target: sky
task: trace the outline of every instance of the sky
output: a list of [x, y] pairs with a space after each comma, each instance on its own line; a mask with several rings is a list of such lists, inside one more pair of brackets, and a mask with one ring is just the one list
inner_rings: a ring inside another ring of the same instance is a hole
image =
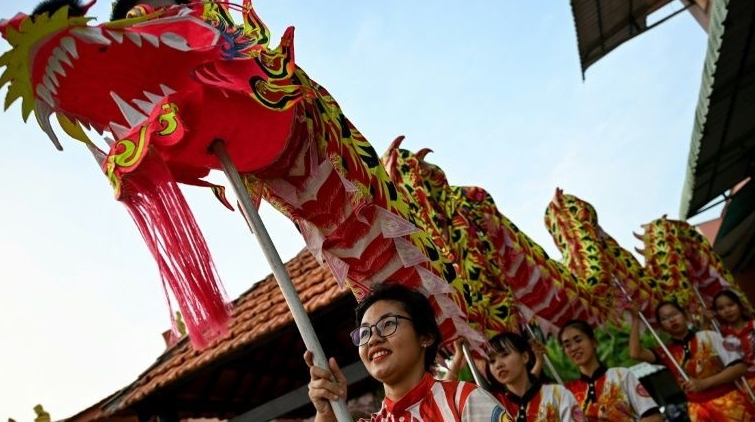
[[[581, 75], [573, 20], [567, 1], [529, 2], [496, 0], [467, 2], [390, 0], [375, 2], [288, 0], [256, 0], [255, 9], [271, 30], [275, 45], [287, 26], [296, 26], [296, 63], [331, 93], [345, 113], [381, 154], [398, 134], [407, 136], [402, 147], [413, 150], [428, 147], [435, 151], [426, 158], [444, 169], [451, 185], [478, 185], [490, 191], [501, 211], [555, 258], [561, 257], [543, 223], [543, 213], [558, 186], [595, 206], [602, 227], [628, 249], [640, 246], [631, 231], [664, 214], [677, 219], [707, 38], [691, 15], [683, 13], [615, 50]], [[61, 135], [65, 151], [57, 152], [33, 119], [24, 125], [18, 103], [0, 114], [0, 185], [4, 206], [0, 207], [0, 351], [0, 418], [13, 417], [19, 422], [33, 421], [33, 406], [41, 402], [55, 421], [74, 415], [135, 380], [165, 349], [161, 333], [170, 327], [169, 316], [156, 267], [126, 209], [114, 200], [111, 189], [88, 152], [76, 142]], [[238, 296], [270, 272], [263, 255], [238, 212], [227, 211], [205, 189], [183, 188], [205, 236], [230, 299]], [[287, 219], [264, 204], [260, 213], [284, 262], [303, 248], [303, 240]], [[9, 18], [19, 11], [31, 12], [36, 1], [0, 2], [0, 17]], [[109, 16], [109, 1], [100, 0], [90, 12], [102, 22]], [[210, 180], [227, 185], [222, 174], [212, 174]], [[0, 40], [0, 52], [10, 46]]]

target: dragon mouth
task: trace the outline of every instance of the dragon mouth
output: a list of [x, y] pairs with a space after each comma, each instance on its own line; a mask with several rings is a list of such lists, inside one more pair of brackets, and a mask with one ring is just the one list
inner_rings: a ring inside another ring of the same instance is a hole
[[[207, 142], [217, 138], [227, 140], [229, 151], [241, 171], [263, 168], [279, 155], [290, 136], [296, 104], [307, 96], [315, 96], [315, 92], [302, 86], [296, 78], [293, 50], [293, 28], [287, 28], [277, 49], [269, 49], [267, 28], [249, 11], [244, 11], [246, 18], [255, 21], [259, 31], [248, 32], [236, 25], [221, 11], [206, 12], [204, 4], [171, 7], [153, 14], [96, 25], [89, 25], [91, 18], [67, 16], [63, 8], [52, 16], [42, 15], [33, 19], [25, 15], [0, 25], [0, 33], [13, 48], [0, 57], [0, 68], [6, 68], [0, 76], [0, 86], [9, 85], [5, 107], [22, 98], [21, 111], [25, 121], [33, 112], [38, 124], [58, 149], [62, 150], [51, 121], [54, 114], [66, 134], [85, 143], [98, 157], [111, 148], [99, 149], [84, 130], [89, 129], [116, 139], [104, 139], [109, 144], [158, 133], [161, 144], [160, 153], [174, 168], [193, 177], [218, 166], [217, 159], [207, 153]], [[246, 146], [251, 136], [259, 140], [263, 147], [251, 150]]]
[[[170, 95], [177, 92], [167, 86], [161, 83], [160, 88], [162, 95], [152, 93], [148, 91], [143, 91], [144, 96], [147, 100], [136, 98], [131, 100], [130, 102], [123, 99], [114, 91], [110, 91], [111, 97], [127, 122], [127, 126], [111, 121], [108, 125], [112, 134], [118, 138], [122, 138], [126, 136], [148, 120], [148, 116]], [[132, 102], [136, 107], [132, 106]]]
[[[196, 36], [198, 25], [203, 29], [199, 47], [214, 46], [220, 35], [205, 23], [189, 15], [185, 16], [189, 9], [184, 14], [144, 22], [123, 28], [113, 23], [97, 26], [75, 27], [66, 32], [50, 38], [38, 50], [35, 56], [44, 59], [39, 65], [33, 65], [33, 74], [36, 117], [41, 127], [53, 141], [58, 149], [62, 149], [48, 119], [54, 113], [58, 113], [88, 129], [92, 129], [101, 134], [106, 131], [121, 139], [149, 119], [155, 109], [177, 90], [170, 86], [180, 86], [165, 68], [176, 54], [186, 54], [194, 48], [185, 37], [175, 31], [166, 30], [164, 23], [174, 23], [177, 30], [181, 32], [191, 29]], [[102, 78], [111, 78], [113, 83], [93, 83], [90, 69], [100, 65], [105, 51], [122, 59], [122, 66], [109, 66]], [[156, 58], [161, 56], [168, 58], [161, 66]], [[97, 104], [96, 110], [92, 113], [92, 104]]]

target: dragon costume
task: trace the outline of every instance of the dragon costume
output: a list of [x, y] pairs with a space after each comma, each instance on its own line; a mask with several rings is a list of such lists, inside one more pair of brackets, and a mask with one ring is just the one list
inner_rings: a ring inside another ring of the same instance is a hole
[[[295, 223], [313, 255], [360, 299], [375, 282], [390, 280], [424, 291], [434, 306], [445, 342], [464, 335], [478, 352], [484, 341], [479, 332], [499, 332], [516, 326], [511, 307], [521, 305], [528, 315], [557, 326], [574, 317], [596, 322], [609, 318], [616, 296], [609, 283], [613, 276], [625, 280], [634, 296], [649, 303], [652, 295], [639, 272], [639, 264], [598, 226], [593, 208], [558, 192], [545, 217], [557, 243], [563, 249], [567, 264], [562, 266], [499, 212], [492, 198], [483, 188], [450, 186], [441, 169], [423, 160], [428, 150], [413, 154], [394, 143], [382, 159], [343, 113], [334, 98], [295, 64], [293, 27], [286, 30], [277, 48], [269, 48], [270, 33], [246, 0], [240, 8], [243, 22], [237, 26], [231, 18], [232, 3], [204, 2], [155, 9], [140, 7], [125, 19], [97, 24], [79, 14], [65, 8], [32, 16], [21, 14], [0, 24], [0, 32], [13, 48], [0, 57], [0, 86], [8, 85], [5, 108], [20, 98], [23, 119], [32, 114], [59, 150], [61, 146], [49, 120], [54, 114], [66, 134], [83, 142], [92, 152], [113, 187], [117, 199], [126, 205], [156, 260], [164, 283], [177, 300], [193, 343], [200, 347], [223, 330], [230, 311], [206, 244], [177, 183], [210, 186], [225, 203], [222, 188], [202, 180], [211, 170], [221, 168], [217, 158], [207, 151], [215, 141], [223, 141], [254, 201], [267, 200]], [[715, 260], [687, 251], [694, 273], [710, 280], [725, 272]], [[90, 140], [84, 128], [104, 133], [109, 144], [99, 146]], [[700, 243], [690, 232], [683, 239]]]
[[[536, 316], [537, 323], [552, 332], [570, 319], [579, 318], [596, 321], [589, 311], [587, 299], [580, 293], [574, 276], [562, 265], [548, 257], [544, 250], [516, 227], [513, 223], [500, 213], [491, 195], [480, 187], [462, 187], [449, 184], [442, 169], [426, 160], [428, 148], [415, 153], [399, 148], [402, 138], [397, 138], [384, 155], [383, 160], [399, 190], [404, 190], [415, 199], [410, 208], [410, 216], [430, 234], [442, 251], [457, 267], [461, 281], [457, 285], [467, 302], [469, 320], [489, 336], [505, 331], [518, 330], [521, 324]], [[527, 320], [522, 322], [513, 307], [518, 308]]]
[[[414, 200], [395, 188], [373, 148], [344, 115], [332, 96], [294, 64], [294, 28], [287, 28], [277, 49], [268, 48], [269, 32], [246, 0], [241, 8], [244, 24], [236, 25], [231, 18], [229, 2], [203, 2], [154, 9], [142, 8], [125, 19], [93, 25], [90, 18], [69, 16], [67, 7], [34, 16], [22, 14], [0, 24], [0, 32], [13, 48], [0, 58], [5, 70], [0, 79], [0, 86], [9, 85], [5, 108], [20, 98], [24, 120], [32, 113], [58, 149], [61, 145], [48, 119], [55, 114], [65, 132], [88, 145], [113, 187], [117, 199], [127, 206], [157, 262], [163, 279], [177, 300], [193, 343], [200, 347], [222, 330], [229, 311], [204, 241], [176, 182], [220, 188], [201, 179], [220, 164], [208, 150], [214, 141], [222, 139], [253, 199], [268, 201], [297, 224], [311, 253], [322, 263], [329, 266], [339, 284], [348, 286], [359, 300], [374, 282], [389, 280], [422, 290], [434, 305], [445, 342], [464, 335], [478, 351], [484, 339], [466, 323], [465, 302], [453, 285], [457, 272], [428, 235], [409, 220], [409, 204]], [[97, 147], [82, 130], [87, 127], [113, 137], [106, 148]]]
[[[665, 293], [663, 299], [676, 301], [683, 306], [694, 308], [701, 306], [711, 307], [713, 295], [722, 290], [727, 289], [737, 292], [744, 301], [746, 296], [742, 293], [729, 270], [725, 268], [721, 259], [713, 249], [711, 244], [695, 227], [684, 221], [668, 219], [664, 216], [644, 225], [644, 233], [636, 236], [643, 241], [644, 246], [641, 250], [646, 262], [645, 269], [658, 283], [658, 288]], [[697, 289], [705, 303], [701, 304], [692, 287]], [[752, 309], [751, 305], [745, 301], [747, 308]]]
[[[590, 298], [590, 306], [601, 321], [619, 321], [629, 299], [639, 304], [642, 312], [652, 318], [654, 309], [661, 301], [670, 300], [695, 309], [701, 305], [695, 297], [694, 285], [709, 306], [715, 293], [723, 289], [739, 290], [733, 278], [709, 243], [694, 227], [687, 223], [662, 217], [643, 226], [645, 231], [643, 235], [636, 235], [645, 245], [638, 251], [644, 256], [645, 266], [641, 265], [632, 253], [620, 246], [598, 223], [597, 213], [592, 205], [557, 188], [553, 199], [546, 209], [545, 220], [554, 241], [561, 251], [565, 262]], [[619, 281], [629, 297], [615, 287], [614, 281]]]
[[[657, 300], [650, 300], [656, 296], [655, 281], [646, 275], [641, 265], [630, 252], [620, 247], [616, 241], [599, 226], [597, 213], [592, 205], [557, 188], [554, 197], [546, 208], [545, 217], [546, 226], [556, 245], [562, 253], [563, 261], [589, 299], [589, 306], [600, 321], [620, 322], [628, 298], [638, 303], [646, 314]], [[616, 285], [617, 280], [623, 286], [630, 298], [625, 296]]]

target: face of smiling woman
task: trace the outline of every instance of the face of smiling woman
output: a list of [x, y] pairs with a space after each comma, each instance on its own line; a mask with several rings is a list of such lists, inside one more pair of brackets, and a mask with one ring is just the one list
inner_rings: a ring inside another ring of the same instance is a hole
[[739, 322], [742, 318], [742, 314], [740, 306], [729, 297], [723, 295], [716, 298], [714, 305], [716, 313], [726, 324], [733, 324]]
[[396, 332], [384, 338], [377, 334], [376, 329], [373, 328], [368, 342], [358, 348], [361, 360], [372, 377], [381, 382], [387, 387], [398, 387], [404, 384], [410, 384], [403, 387], [410, 388], [421, 379], [425, 371], [424, 366], [424, 357], [425, 349], [422, 344], [429, 345], [433, 339], [417, 335], [412, 321], [405, 319], [410, 317], [400, 302], [388, 300], [379, 300], [367, 309], [361, 321], [361, 326], [372, 326], [385, 317], [393, 315], [403, 317], [396, 319]]
[[596, 357], [595, 350], [597, 346], [596, 342], [590, 338], [587, 334], [574, 327], [566, 327], [561, 334], [560, 341], [564, 352], [569, 359], [576, 365], [581, 367], [590, 365]]

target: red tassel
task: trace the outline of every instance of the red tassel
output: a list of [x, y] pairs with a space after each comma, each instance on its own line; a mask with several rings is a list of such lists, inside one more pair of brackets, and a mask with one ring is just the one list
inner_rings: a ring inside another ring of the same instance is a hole
[[[212, 339], [226, 332], [230, 314], [230, 307], [204, 238], [183, 195], [164, 161], [156, 153], [148, 152], [139, 165], [138, 170], [125, 174], [123, 178], [119, 200], [125, 204], [158, 265], [164, 286], [168, 286], [177, 302], [193, 346], [198, 349], [205, 347]], [[170, 304], [170, 299], [166, 290], [166, 298]]]

